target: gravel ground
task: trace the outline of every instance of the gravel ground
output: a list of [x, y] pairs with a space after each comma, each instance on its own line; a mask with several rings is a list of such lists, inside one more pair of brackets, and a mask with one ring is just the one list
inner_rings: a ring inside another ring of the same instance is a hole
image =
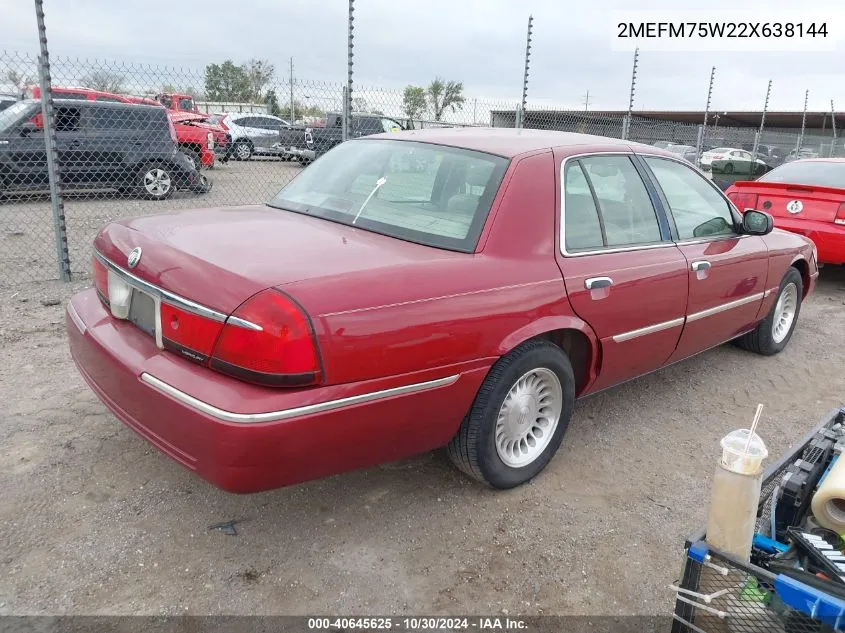
[[[247, 162], [231, 161], [202, 172], [214, 183], [210, 193], [200, 195], [178, 191], [169, 200], [158, 202], [120, 196], [113, 192], [76, 193], [65, 196], [65, 213], [72, 272], [88, 275], [90, 267], [91, 244], [99, 228], [110, 220], [173, 210], [217, 206], [264, 203], [301, 170], [300, 164], [271, 159], [259, 158]], [[59, 278], [55, 243], [55, 235], [49, 195], [40, 195], [12, 196], [0, 202], [0, 288], [16, 288], [19, 283]]]
[[[440, 452], [267, 493], [239, 497], [213, 489], [152, 447], [108, 413], [74, 370], [64, 336], [63, 302], [84, 283], [40, 282], [0, 291], [0, 342], [5, 360], [0, 366], [0, 435], [4, 449], [0, 455], [0, 614], [446, 614], [473, 613], [621, 615], [670, 613], [673, 597], [666, 586], [680, 575], [684, 537], [704, 522], [720, 436], [749, 422], [758, 401], [766, 404], [760, 428], [773, 456], [779, 454], [845, 399], [842, 363], [845, 350], [845, 268], [825, 268], [815, 295], [803, 308], [795, 337], [783, 354], [765, 359], [728, 345], [580, 402], [558, 456], [534, 482], [515, 490], [495, 493], [456, 473]], [[294, 166], [233, 164], [211, 173], [221, 184], [238, 170], [276, 169], [281, 180]], [[106, 201], [77, 202], [92, 208], [91, 227], [116, 211]], [[4, 230], [25, 207], [44, 203], [27, 201], [1, 207]], [[237, 535], [229, 535], [209, 525], [236, 520]], [[223, 185], [203, 201], [225, 203]], [[7, 271], [11, 265], [5, 244], [0, 259]], [[120, 214], [137, 203], [121, 200]]]

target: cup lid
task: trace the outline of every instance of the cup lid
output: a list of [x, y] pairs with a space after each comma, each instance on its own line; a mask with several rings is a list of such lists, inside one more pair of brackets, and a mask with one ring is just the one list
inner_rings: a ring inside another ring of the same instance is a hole
[[[743, 454], [750, 433], [750, 429], [739, 429], [731, 432], [722, 438], [721, 443], [723, 450], [723, 457], [728, 456], [735, 458]], [[748, 448], [747, 457], [758, 461], [765, 459], [768, 455], [768, 451], [764, 442], [760, 436], [755, 433], [751, 436], [751, 441]]]

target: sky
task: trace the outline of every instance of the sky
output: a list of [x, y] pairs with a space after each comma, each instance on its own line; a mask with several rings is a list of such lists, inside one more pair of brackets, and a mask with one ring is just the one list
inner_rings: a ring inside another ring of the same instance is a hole
[[[425, 85], [436, 76], [463, 82], [467, 99], [512, 104], [521, 98], [527, 15], [534, 15], [533, 43], [528, 91], [528, 107], [556, 106], [583, 109], [585, 94], [589, 91], [589, 109], [627, 109], [633, 58], [631, 50], [618, 50], [616, 10], [636, 14], [643, 0], [425, 0], [357, 0], [355, 4], [355, 84], [398, 90], [409, 84]], [[275, 65], [280, 82], [286, 80], [288, 59], [293, 55], [296, 75], [307, 93], [319, 91], [318, 82], [339, 84], [346, 77], [347, 0], [203, 0], [199, 3], [164, 0], [44, 0], [48, 38], [58, 80], [68, 67], [62, 58], [75, 58], [134, 65], [136, 74], [162, 74], [149, 66], [177, 68], [173, 75], [200, 78], [206, 64], [232, 58], [238, 64], [250, 58], [266, 59]], [[843, 76], [845, 17], [841, 0], [743, 0], [741, 5], [762, 20], [775, 19], [781, 10], [825, 19], [838, 48], [837, 52], [723, 52], [708, 50], [670, 52], [641, 49], [633, 110], [703, 110], [712, 66], [717, 66], [711, 110], [761, 110], [770, 78], [773, 82], [769, 110], [802, 110], [805, 90], [809, 89], [809, 109], [829, 111], [831, 98], [845, 111], [845, 82]], [[38, 40], [32, 0], [1, 0], [3, 19], [0, 23], [0, 71], [11, 53], [37, 53]], [[737, 0], [650, 0], [649, 9], [671, 20], [681, 10], [706, 6], [709, 21], [729, 20]]]

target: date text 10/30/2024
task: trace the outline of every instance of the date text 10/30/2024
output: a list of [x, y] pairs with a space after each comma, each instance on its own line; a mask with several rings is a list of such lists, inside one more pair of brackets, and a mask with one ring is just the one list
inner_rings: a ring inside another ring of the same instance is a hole
[[452, 630], [527, 630], [527, 623], [519, 618], [499, 617], [408, 617], [402, 618], [380, 617], [321, 617], [319, 618], [308, 618], [308, 629], [314, 631], [344, 631], [359, 630], [363, 631], [392, 630], [420, 631], [429, 630], [433, 631]]

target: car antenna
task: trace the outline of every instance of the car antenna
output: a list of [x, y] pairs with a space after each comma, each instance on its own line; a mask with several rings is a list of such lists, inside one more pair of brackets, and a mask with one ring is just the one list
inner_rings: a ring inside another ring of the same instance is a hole
[[386, 183], [386, 178], [383, 177], [379, 178], [374, 187], [364, 202], [361, 206], [352, 222], [353, 226], [355, 224], [366, 206], [377, 191], [382, 186]]

